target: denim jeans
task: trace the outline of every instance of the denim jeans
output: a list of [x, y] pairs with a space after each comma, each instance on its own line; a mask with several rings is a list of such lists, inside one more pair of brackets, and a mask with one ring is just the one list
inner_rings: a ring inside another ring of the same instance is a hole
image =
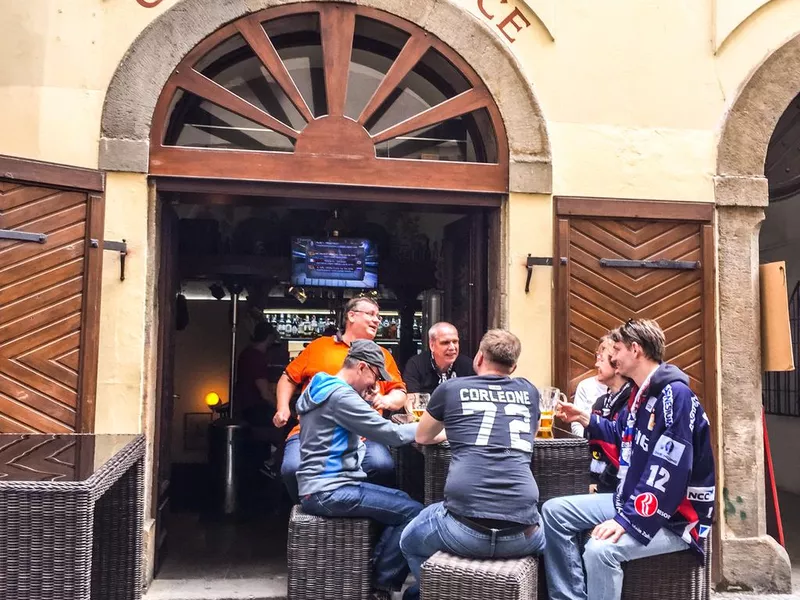
[[662, 528], [645, 547], [626, 533], [615, 543], [605, 540], [601, 541], [591, 538], [584, 549], [582, 565], [578, 542], [583, 532], [616, 516], [613, 494], [586, 494], [551, 499], [542, 506], [542, 516], [547, 544], [544, 553], [548, 589], [551, 600], [620, 600], [622, 591], [623, 575], [621, 563], [641, 558], [684, 550], [689, 545], [672, 532]]
[[544, 549], [545, 541], [541, 527], [527, 535], [523, 532], [497, 537], [493, 546], [490, 534], [477, 531], [452, 517], [444, 507], [443, 503], [439, 502], [426, 507], [411, 523], [404, 531], [400, 542], [401, 548], [408, 562], [413, 576], [419, 582], [422, 563], [439, 550], [461, 556], [473, 558], [500, 558], [519, 557], [539, 553]]
[[[408, 573], [408, 565], [400, 549], [400, 540], [403, 530], [423, 508], [421, 504], [410, 498], [405, 492], [368, 483], [361, 483], [342, 486], [331, 492], [320, 492], [306, 496], [301, 499], [303, 510], [311, 514], [327, 517], [364, 517], [372, 519], [386, 526], [374, 550], [373, 559], [374, 570], [373, 575], [374, 587], [385, 590], [400, 590]], [[419, 591], [409, 588], [404, 596], [404, 600], [416, 600]]]
[[[388, 447], [378, 443], [369, 440], [365, 442], [366, 448], [362, 464], [362, 468], [367, 475], [369, 482], [379, 485], [390, 487], [394, 486], [394, 464]], [[300, 446], [299, 433], [287, 439], [284, 448], [284, 454], [281, 466], [281, 475], [288, 493], [294, 503], [299, 502], [298, 495], [298, 487], [296, 476], [300, 463]]]

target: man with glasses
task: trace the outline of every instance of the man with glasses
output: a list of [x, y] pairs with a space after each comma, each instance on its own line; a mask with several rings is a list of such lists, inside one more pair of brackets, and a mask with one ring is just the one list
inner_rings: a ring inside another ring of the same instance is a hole
[[[276, 427], [284, 427], [290, 418], [290, 400], [299, 388], [304, 389], [317, 373], [336, 374], [341, 368], [350, 347], [355, 340], [374, 340], [380, 321], [378, 304], [372, 299], [359, 297], [349, 301], [343, 311], [344, 332], [315, 339], [287, 366], [277, 385], [277, 408], [273, 421]], [[367, 395], [368, 400], [376, 410], [397, 410], [405, 405], [406, 389], [394, 360], [389, 352], [381, 348], [390, 378], [379, 382], [374, 391]], [[384, 445], [368, 441], [362, 467], [370, 479], [377, 483], [390, 484], [394, 478], [394, 467], [390, 452]], [[299, 424], [290, 431], [285, 444], [281, 475], [288, 492], [293, 501], [297, 501], [297, 482], [295, 476], [300, 460], [298, 435], [301, 429]]]
[[[400, 549], [400, 540], [404, 527], [424, 508], [404, 492], [366, 482], [367, 475], [361, 467], [365, 448], [361, 437], [383, 444], [398, 446], [413, 442], [417, 424], [399, 425], [383, 418], [365, 402], [378, 382], [390, 380], [382, 349], [371, 340], [353, 340], [340, 370], [333, 376], [320, 372], [312, 378], [297, 402], [297, 410], [304, 424], [299, 436], [300, 462], [297, 477], [301, 504], [305, 512], [325, 517], [364, 517], [372, 519], [386, 526], [374, 551], [374, 587], [382, 592], [375, 596], [385, 597], [388, 592], [400, 589], [408, 574], [408, 565]], [[405, 596], [413, 598], [413, 590]]]
[[[641, 558], [674, 552], [691, 548], [702, 555], [704, 537], [708, 536], [713, 515], [715, 495], [715, 469], [708, 418], [698, 400], [689, 387], [689, 378], [676, 367], [663, 362], [665, 335], [653, 320], [630, 320], [610, 334], [614, 347], [613, 359], [619, 374], [634, 381], [629, 402], [613, 421], [568, 404], [559, 404], [557, 415], [568, 422], [578, 422], [587, 428], [590, 439], [614, 444], [619, 452], [618, 485], [615, 493], [578, 495], [553, 499], [545, 503], [542, 510], [546, 541], [545, 564], [550, 600], [620, 600], [623, 578], [622, 563]], [[581, 559], [578, 545], [583, 531], [592, 530]]]

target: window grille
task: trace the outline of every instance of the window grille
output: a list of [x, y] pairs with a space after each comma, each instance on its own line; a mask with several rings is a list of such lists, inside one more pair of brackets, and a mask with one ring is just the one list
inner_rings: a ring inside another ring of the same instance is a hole
[[800, 417], [800, 373], [798, 359], [798, 353], [800, 342], [800, 281], [795, 286], [789, 301], [789, 310], [792, 350], [795, 367], [795, 371], [779, 372], [764, 372], [762, 397], [764, 408], [767, 414], [786, 416]]

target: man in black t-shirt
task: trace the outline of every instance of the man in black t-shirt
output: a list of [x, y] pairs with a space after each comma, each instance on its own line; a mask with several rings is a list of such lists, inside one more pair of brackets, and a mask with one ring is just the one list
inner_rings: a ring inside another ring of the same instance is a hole
[[407, 362], [403, 375], [403, 379], [409, 393], [432, 393], [440, 384], [457, 377], [462, 377], [475, 375], [471, 359], [459, 353], [460, 349], [459, 335], [457, 329], [452, 324], [445, 322], [439, 322], [430, 327], [428, 334], [429, 350], [414, 356]]
[[544, 536], [539, 527], [538, 489], [530, 468], [534, 439], [540, 416], [538, 390], [524, 378], [511, 378], [521, 350], [519, 338], [504, 330], [490, 330], [483, 338], [473, 363], [477, 375], [449, 380], [436, 389], [417, 429], [416, 442], [423, 444], [436, 443], [445, 427], [452, 457], [444, 492], [445, 501], [426, 507], [404, 530], [400, 545], [418, 582], [422, 563], [439, 550], [466, 557], [483, 558], [519, 557], [540, 552], [544, 546]]

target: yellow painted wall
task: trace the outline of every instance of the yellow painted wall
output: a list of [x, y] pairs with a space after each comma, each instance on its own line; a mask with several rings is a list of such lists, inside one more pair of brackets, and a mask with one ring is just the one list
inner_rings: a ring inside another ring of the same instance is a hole
[[[544, 195], [515, 193], [510, 195], [507, 210], [510, 247], [507, 266], [508, 278], [508, 328], [522, 340], [522, 350], [516, 374], [527, 378], [538, 386], [550, 386], [552, 371], [552, 325], [553, 267], [534, 267], [528, 295], [524, 291], [527, 274], [526, 264], [528, 252], [534, 256], [553, 256], [553, 207], [551, 197]], [[532, 230], [536, 230], [536, 235], [531, 235]]]
[[106, 183], [105, 239], [118, 241], [125, 239], [128, 246], [124, 281], [120, 281], [120, 254], [109, 251], [104, 252], [100, 328], [100, 339], [95, 430], [100, 433], [135, 433], [143, 430], [143, 400], [149, 392], [146, 356], [150, 331], [148, 327], [148, 261], [151, 257], [148, 236], [148, 193], [146, 175], [108, 173]]
[[[581, 0], [457, 0], [467, 12], [484, 21], [513, 51], [533, 85], [545, 116], [551, 144], [554, 194], [713, 202], [712, 180], [718, 132], [726, 111], [751, 72], [780, 44], [800, 32], [800, 2], [788, 0], [629, 0], [588, 2]], [[147, 24], [180, 0], [166, 0], [151, 10], [131, 0], [0, 0], [0, 141], [0, 153], [95, 168], [104, 95], [110, 79], [129, 46]], [[147, 347], [152, 337], [148, 285], [152, 283], [153, 238], [145, 176], [109, 174], [106, 201], [106, 237], [129, 240], [126, 282], [118, 281], [118, 256], [105, 252], [97, 416], [97, 431], [130, 431], [144, 428], [142, 400], [151, 394], [153, 361]], [[521, 335], [526, 347], [519, 370], [541, 384], [550, 380], [552, 269], [535, 269], [531, 294], [524, 295], [524, 258], [528, 252], [549, 256], [552, 252], [552, 207], [549, 197], [512, 194], [509, 206], [508, 324]], [[502, 24], [515, 8], [532, 24], [517, 31], [513, 23]]]

